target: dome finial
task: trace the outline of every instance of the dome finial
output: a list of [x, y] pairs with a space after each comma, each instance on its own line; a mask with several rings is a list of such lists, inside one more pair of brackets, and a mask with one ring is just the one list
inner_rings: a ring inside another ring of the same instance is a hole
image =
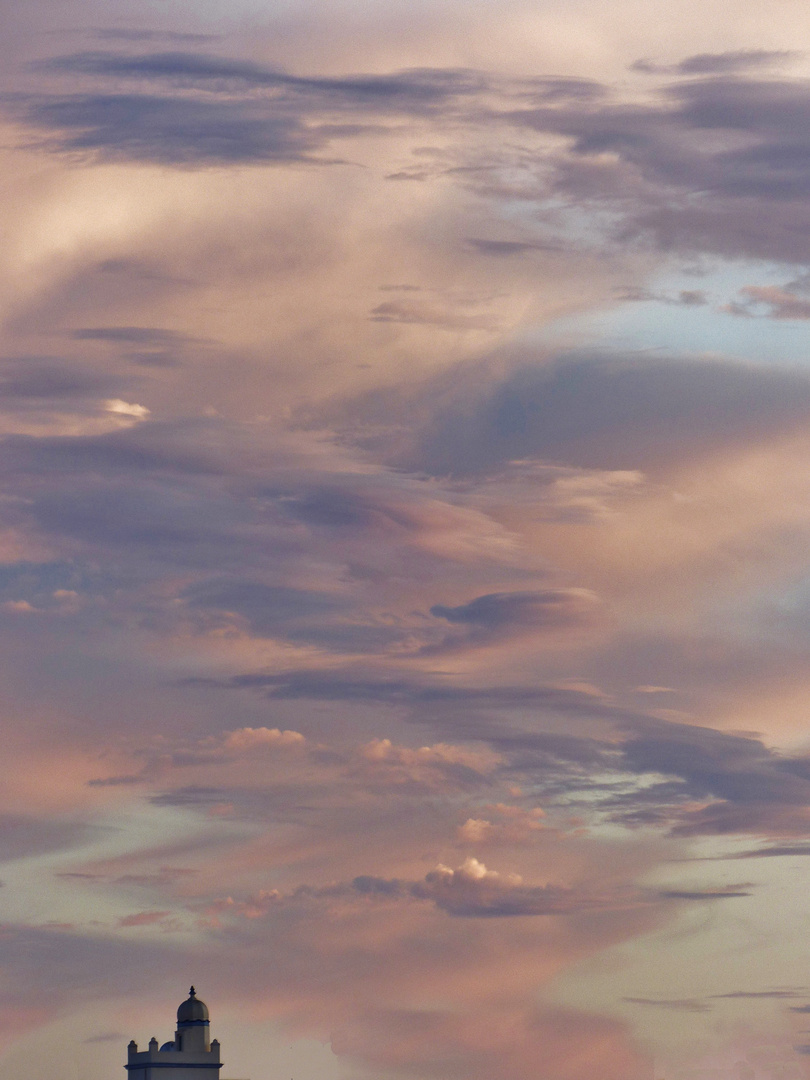
[[193, 985], [190, 987], [189, 996], [190, 998], [194, 998], [196, 995], [195, 987]]

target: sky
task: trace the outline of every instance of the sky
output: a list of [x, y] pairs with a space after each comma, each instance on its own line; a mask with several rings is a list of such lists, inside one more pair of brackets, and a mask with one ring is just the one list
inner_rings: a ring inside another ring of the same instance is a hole
[[0, 731], [0, 1070], [6, 1080], [109, 1080], [124, 1065], [127, 1042], [172, 1038], [175, 1010], [192, 982], [208, 1005], [229, 1078], [310, 1080], [805, 1080], [810, 1070], [810, 326], [810, 9], [798, 1], [599, 0], [141, 0], [0, 0]]

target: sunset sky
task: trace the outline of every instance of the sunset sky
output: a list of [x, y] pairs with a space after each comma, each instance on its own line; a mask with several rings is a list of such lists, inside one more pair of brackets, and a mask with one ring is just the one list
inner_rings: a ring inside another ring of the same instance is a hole
[[0, 58], [0, 723], [0, 1073], [4, 1080], [109, 1080], [121, 1076], [128, 1040], [171, 1039], [174, 1013], [192, 981], [209, 1007], [228, 1077], [290, 1080], [805, 1080], [810, 1067], [810, 7], [799, 0], [327, 0], [3, 0]]

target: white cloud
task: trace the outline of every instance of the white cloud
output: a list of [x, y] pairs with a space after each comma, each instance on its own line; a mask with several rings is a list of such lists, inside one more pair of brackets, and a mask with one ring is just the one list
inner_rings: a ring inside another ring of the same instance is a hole
[[302, 747], [306, 742], [305, 738], [300, 732], [263, 727], [256, 728], [245, 727], [228, 733], [223, 744], [227, 749], [243, 751], [265, 747]]
[[121, 399], [110, 399], [105, 402], [105, 411], [124, 416], [132, 417], [139, 420], [145, 419], [150, 414], [150, 410], [144, 406], [134, 403], [129, 403]]

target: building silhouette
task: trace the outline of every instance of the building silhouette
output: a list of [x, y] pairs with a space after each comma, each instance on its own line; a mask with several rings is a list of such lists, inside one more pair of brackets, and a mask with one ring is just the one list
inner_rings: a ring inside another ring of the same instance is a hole
[[177, 1025], [174, 1041], [159, 1046], [156, 1038], [151, 1038], [146, 1051], [139, 1051], [137, 1044], [133, 1039], [128, 1046], [128, 1059], [125, 1067], [128, 1072], [128, 1080], [218, 1080], [221, 1067], [219, 1041], [210, 1041], [208, 1008], [196, 995], [195, 989], [192, 985], [187, 1000], [183, 1001], [177, 1011]]

